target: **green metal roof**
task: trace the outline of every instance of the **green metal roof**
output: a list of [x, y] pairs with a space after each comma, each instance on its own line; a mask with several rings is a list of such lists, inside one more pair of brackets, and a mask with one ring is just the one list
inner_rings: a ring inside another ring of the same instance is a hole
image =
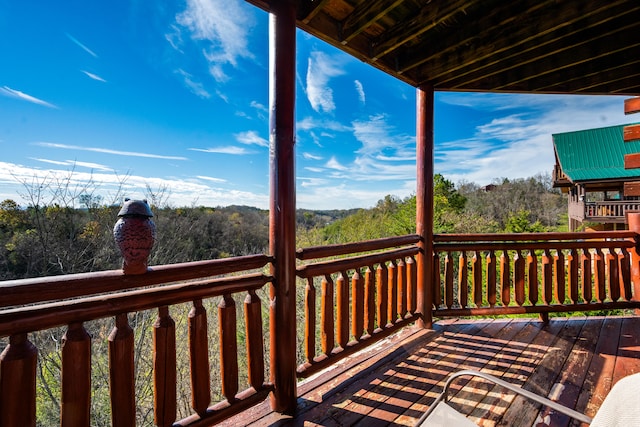
[[555, 151], [562, 170], [573, 182], [582, 181], [604, 180], [624, 178], [640, 178], [640, 169], [624, 169], [624, 154], [640, 153], [640, 141], [623, 142], [623, 125], [615, 126], [555, 134], [552, 135]]

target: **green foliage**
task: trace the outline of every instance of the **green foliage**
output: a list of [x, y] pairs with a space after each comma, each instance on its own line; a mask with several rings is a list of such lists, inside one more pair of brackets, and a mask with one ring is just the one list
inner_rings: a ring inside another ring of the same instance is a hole
[[508, 216], [507, 221], [505, 227], [505, 231], [509, 233], [544, 232], [544, 228], [539, 220], [536, 220], [533, 224], [530, 219], [531, 215], [529, 211], [522, 209], [516, 213], [512, 213]]

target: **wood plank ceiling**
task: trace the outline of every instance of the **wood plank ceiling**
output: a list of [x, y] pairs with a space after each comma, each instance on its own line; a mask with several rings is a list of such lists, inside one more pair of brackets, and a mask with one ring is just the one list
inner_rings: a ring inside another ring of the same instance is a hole
[[[438, 91], [463, 91], [640, 95], [640, 1], [636, 0], [294, 0], [297, 4], [299, 28], [413, 86], [431, 84]], [[246, 0], [266, 11], [270, 10], [270, 0]]]

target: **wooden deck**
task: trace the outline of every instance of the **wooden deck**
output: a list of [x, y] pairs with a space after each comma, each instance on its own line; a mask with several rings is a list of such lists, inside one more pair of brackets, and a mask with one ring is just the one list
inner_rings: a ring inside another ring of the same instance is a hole
[[[615, 317], [596, 317], [553, 318], [546, 325], [537, 319], [445, 320], [436, 323], [432, 332], [409, 328], [377, 345], [300, 384], [297, 416], [289, 417], [271, 412], [266, 402], [225, 422], [227, 426], [364, 426], [413, 425], [439, 393], [448, 374], [463, 369], [477, 369], [493, 374], [532, 391], [549, 396], [592, 417], [613, 384], [623, 377], [640, 371], [640, 317], [629, 316]], [[453, 405], [480, 425], [528, 426], [571, 425], [572, 421], [529, 403], [483, 381], [460, 378], [455, 384], [469, 383], [461, 392], [459, 386], [454, 387]]]

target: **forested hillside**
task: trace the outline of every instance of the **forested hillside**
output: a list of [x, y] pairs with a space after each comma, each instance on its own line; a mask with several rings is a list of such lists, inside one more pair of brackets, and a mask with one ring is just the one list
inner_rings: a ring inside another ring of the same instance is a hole
[[[53, 199], [47, 205], [31, 204], [23, 207], [13, 200], [0, 201], [0, 280], [115, 269], [120, 267], [121, 259], [113, 241], [112, 231], [120, 205], [103, 205], [99, 196], [79, 195], [80, 207], [74, 207], [62, 199]], [[435, 176], [435, 232], [440, 233], [514, 232], [557, 230], [562, 228], [566, 218], [566, 202], [560, 193], [551, 188], [550, 177], [541, 176], [519, 180], [500, 180], [487, 187], [466, 183], [458, 187], [440, 175]], [[152, 204], [157, 231], [157, 239], [149, 264], [155, 265], [260, 253], [268, 250], [268, 211], [246, 206], [171, 208]], [[403, 200], [389, 195], [369, 209], [310, 211], [300, 209], [297, 214], [298, 232], [298, 247], [358, 241], [415, 232], [415, 196]]]

